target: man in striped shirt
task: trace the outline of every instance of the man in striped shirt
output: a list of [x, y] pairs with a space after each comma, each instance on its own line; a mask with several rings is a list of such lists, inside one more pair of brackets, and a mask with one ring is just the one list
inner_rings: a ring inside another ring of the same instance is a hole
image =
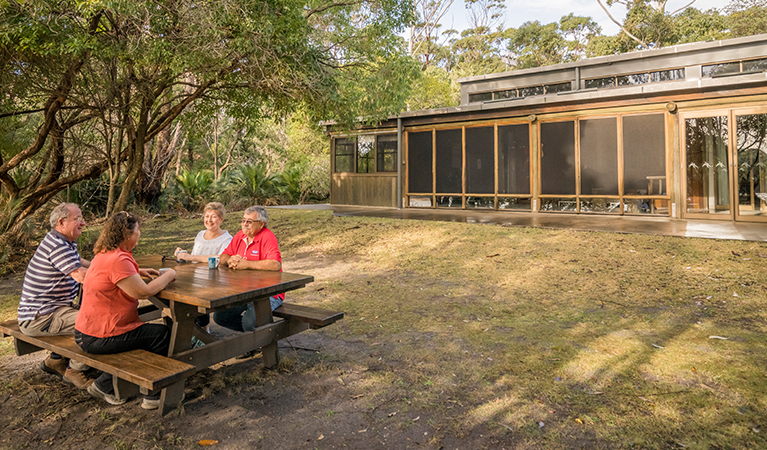
[[[51, 230], [38, 246], [26, 270], [18, 312], [18, 319], [21, 332], [30, 336], [59, 335], [73, 334], [75, 321], [78, 312], [73, 303], [91, 261], [81, 258], [77, 250], [76, 240], [81, 235], [84, 222], [80, 208], [75, 203], [63, 203], [56, 206], [51, 213], [50, 220]], [[81, 389], [85, 389], [93, 382], [85, 377], [84, 372], [89, 367], [75, 361], [68, 361], [57, 354], [53, 353], [41, 363], [42, 370], [57, 376]]]

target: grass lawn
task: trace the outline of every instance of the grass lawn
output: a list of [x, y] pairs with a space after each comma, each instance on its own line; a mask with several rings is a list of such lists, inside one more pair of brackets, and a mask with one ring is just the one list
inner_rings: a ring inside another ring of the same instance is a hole
[[[503, 227], [485, 225], [331, 216], [329, 211], [270, 210], [270, 226], [280, 241], [285, 271], [315, 274], [316, 282], [287, 296], [289, 301], [346, 312], [346, 319], [322, 330], [323, 337], [365, 349], [365, 361], [340, 353], [321, 370], [338, 370], [339, 381], [367, 410], [386, 413], [376, 419], [381, 425], [400, 430], [426, 423], [431, 429], [427, 443], [436, 448], [470, 448], [479, 435], [519, 448], [767, 448], [767, 304], [765, 298], [767, 244], [751, 242]], [[189, 249], [202, 221], [160, 217], [144, 222], [137, 254], [158, 253], [169, 255], [180, 241]], [[17, 297], [0, 297], [0, 316], [12, 316]], [[235, 234], [242, 213], [230, 213], [223, 227]], [[96, 228], [86, 232], [80, 242], [84, 255], [96, 237]], [[344, 421], [343, 412], [328, 410], [333, 421]], [[9, 353], [9, 343], [3, 342], [0, 352]]]

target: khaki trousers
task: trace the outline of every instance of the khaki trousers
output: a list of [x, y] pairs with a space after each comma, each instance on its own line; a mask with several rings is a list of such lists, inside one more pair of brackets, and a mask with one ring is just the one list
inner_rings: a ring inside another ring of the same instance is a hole
[[[31, 336], [73, 335], [75, 322], [79, 310], [72, 307], [65, 306], [57, 308], [53, 313], [37, 317], [35, 320], [25, 321], [20, 323], [20, 331], [26, 335]], [[69, 365], [72, 370], [81, 371], [89, 369], [87, 365], [71, 360]]]

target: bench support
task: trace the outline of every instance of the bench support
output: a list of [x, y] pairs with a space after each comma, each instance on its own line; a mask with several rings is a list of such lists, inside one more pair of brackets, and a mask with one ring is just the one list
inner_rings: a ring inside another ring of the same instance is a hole
[[29, 343], [15, 337], [14, 338], [14, 343], [15, 349], [17, 356], [20, 356], [33, 353], [44, 350], [44, 349], [38, 346]]
[[114, 395], [119, 399], [127, 399], [139, 395], [140, 389], [138, 385], [129, 382], [120, 378], [113, 376], [113, 381]]
[[160, 414], [163, 416], [172, 410], [177, 408], [183, 399], [184, 391], [184, 382], [180, 381], [167, 387], [162, 391], [160, 399]]

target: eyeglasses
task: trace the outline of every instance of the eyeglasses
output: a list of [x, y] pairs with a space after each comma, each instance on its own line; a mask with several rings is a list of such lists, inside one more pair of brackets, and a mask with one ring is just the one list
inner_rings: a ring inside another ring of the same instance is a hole
[[257, 220], [243, 219], [241, 222], [241, 224], [245, 224], [249, 226], [253, 224], [254, 223], [262, 223], [262, 222]]

